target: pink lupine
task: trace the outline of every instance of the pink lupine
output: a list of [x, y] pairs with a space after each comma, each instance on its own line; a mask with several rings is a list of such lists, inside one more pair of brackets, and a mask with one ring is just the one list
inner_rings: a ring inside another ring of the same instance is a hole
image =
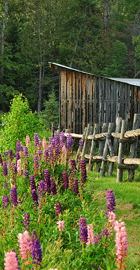
[[30, 139], [28, 135], [26, 135], [26, 145], [29, 149], [30, 143]]
[[108, 219], [110, 227], [110, 233], [112, 231], [115, 224], [116, 219], [115, 221], [116, 217], [115, 213], [111, 211], [111, 212], [108, 213], [109, 217], [108, 215]]
[[64, 221], [57, 221], [58, 228], [61, 233], [64, 229]]
[[115, 224], [114, 229], [116, 233], [115, 239], [116, 245], [115, 244], [116, 248], [116, 263], [118, 267], [119, 270], [121, 270], [126, 269], [125, 264], [124, 264], [126, 260], [125, 258], [127, 255], [128, 250], [127, 249], [128, 246], [127, 241], [127, 235], [125, 225], [125, 223], [120, 220], [119, 221], [115, 221]]
[[21, 159], [18, 159], [17, 162], [17, 169], [18, 175], [22, 175], [22, 168], [21, 163]]
[[25, 265], [29, 264], [31, 262], [28, 262], [29, 257], [30, 259], [31, 249], [31, 239], [29, 235], [29, 233], [26, 229], [23, 234], [19, 233], [17, 237], [18, 237], [18, 241], [20, 245], [20, 249], [18, 250], [20, 250], [21, 258], [25, 261]]
[[46, 138], [44, 136], [43, 141], [43, 153], [47, 148]]
[[86, 243], [88, 247], [90, 244], [94, 245], [94, 239], [93, 228], [93, 224], [88, 224], [87, 227], [88, 241]]
[[9, 251], [11, 252], [6, 252], [5, 255], [4, 262], [5, 260], [4, 267], [5, 265], [5, 270], [17, 270], [21, 269], [19, 267], [19, 263], [17, 255], [15, 251], [13, 250]]

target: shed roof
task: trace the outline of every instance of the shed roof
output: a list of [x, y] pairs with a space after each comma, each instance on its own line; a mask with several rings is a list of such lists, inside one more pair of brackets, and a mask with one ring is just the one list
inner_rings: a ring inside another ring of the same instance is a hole
[[[104, 77], [104, 78], [109, 79], [114, 81], [118, 81], [124, 83], [126, 83], [130, 85], [136, 86], [140, 86], [140, 79], [126, 78], [118, 78]], [[50, 62], [49, 61], [50, 67], [56, 67], [57, 69], [62, 68], [70, 70], [77, 72], [80, 72], [81, 73], [90, 75], [103, 78], [103, 77], [104, 76], [100, 76], [90, 73], [75, 69], [71, 68], [67, 66], [52, 62]]]

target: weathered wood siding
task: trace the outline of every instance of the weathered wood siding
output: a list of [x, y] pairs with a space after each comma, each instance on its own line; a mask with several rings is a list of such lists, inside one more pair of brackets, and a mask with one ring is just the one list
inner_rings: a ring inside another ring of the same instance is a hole
[[[60, 73], [60, 129], [63, 130], [67, 129], [73, 133], [83, 133], [85, 127], [89, 124], [93, 125], [98, 122], [100, 129], [102, 124], [111, 122], [115, 123], [117, 117], [121, 117], [124, 119], [129, 120], [129, 128], [132, 129], [132, 125], [134, 113], [140, 113], [140, 87], [135, 86], [125, 83], [106, 78], [101, 77], [80, 71], [72, 69], [66, 68], [62, 66], [58, 68]], [[51, 67], [55, 68], [53, 64]]]

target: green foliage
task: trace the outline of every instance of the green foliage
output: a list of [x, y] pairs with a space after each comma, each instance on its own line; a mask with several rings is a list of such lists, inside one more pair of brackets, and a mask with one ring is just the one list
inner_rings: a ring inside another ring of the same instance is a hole
[[13, 97], [13, 96], [18, 94], [18, 91], [13, 88], [12, 86], [8, 86], [5, 84], [1, 85], [0, 86], [0, 107], [3, 112], [5, 112], [9, 110], [10, 105], [10, 101]]
[[108, 64], [107, 65], [104, 72], [104, 76], [109, 77], [114, 77], [119, 78], [128, 77], [128, 71], [127, 54], [127, 48], [124, 42], [117, 40], [113, 45], [110, 59], [110, 63]]
[[56, 99], [54, 91], [52, 91], [49, 95], [49, 100], [47, 101], [45, 101], [44, 105], [45, 109], [44, 110], [40, 112], [39, 117], [41, 123], [45, 126], [46, 126], [47, 129], [51, 130], [51, 126], [54, 121], [54, 123], [57, 127], [59, 123], [59, 116], [58, 109], [59, 105], [57, 100]]
[[31, 137], [34, 133], [36, 129], [36, 132], [39, 128], [39, 122], [38, 117], [34, 114], [32, 112], [29, 108], [29, 106], [28, 102], [26, 98], [24, 98], [22, 94], [21, 94], [14, 97], [11, 103], [10, 109], [9, 113], [4, 115], [3, 120], [4, 126], [1, 132], [1, 144], [0, 146], [2, 150], [7, 149], [8, 151], [8, 147], [12, 148], [14, 150], [16, 145], [16, 141], [19, 140], [21, 143], [28, 133]]

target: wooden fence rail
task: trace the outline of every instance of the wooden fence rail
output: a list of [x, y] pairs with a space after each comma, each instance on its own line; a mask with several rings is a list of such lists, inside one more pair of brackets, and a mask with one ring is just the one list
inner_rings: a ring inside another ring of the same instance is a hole
[[[128, 180], [131, 181], [134, 179], [135, 169], [137, 169], [140, 164], [140, 160], [137, 156], [138, 138], [140, 135], [140, 114], [135, 114], [133, 121], [133, 130], [127, 130], [128, 121], [124, 120], [117, 116], [116, 123], [116, 127], [115, 132], [112, 132], [114, 128], [114, 124], [110, 122], [108, 126], [105, 122], [102, 127], [102, 133], [98, 133], [99, 131], [99, 125], [95, 123], [94, 129], [89, 125], [85, 129], [83, 134], [71, 134], [73, 138], [78, 138], [83, 140], [84, 144], [82, 152], [78, 149], [76, 158], [76, 162], [78, 162], [78, 169], [79, 165], [80, 159], [84, 159], [89, 162], [88, 167], [89, 171], [93, 169], [93, 164], [96, 163], [95, 171], [100, 171], [100, 177], [103, 177], [105, 174], [107, 166], [107, 162], [109, 162], [108, 167], [108, 173], [107, 171], [108, 177], [112, 175], [114, 163], [117, 163], [117, 182], [121, 182], [123, 178], [123, 170], [128, 170]], [[130, 154], [129, 158], [125, 158], [124, 155], [125, 145], [127, 144], [130, 148]], [[97, 148], [98, 146], [98, 153], [95, 155]], [[93, 131], [92, 136], [90, 133], [91, 129]]]

